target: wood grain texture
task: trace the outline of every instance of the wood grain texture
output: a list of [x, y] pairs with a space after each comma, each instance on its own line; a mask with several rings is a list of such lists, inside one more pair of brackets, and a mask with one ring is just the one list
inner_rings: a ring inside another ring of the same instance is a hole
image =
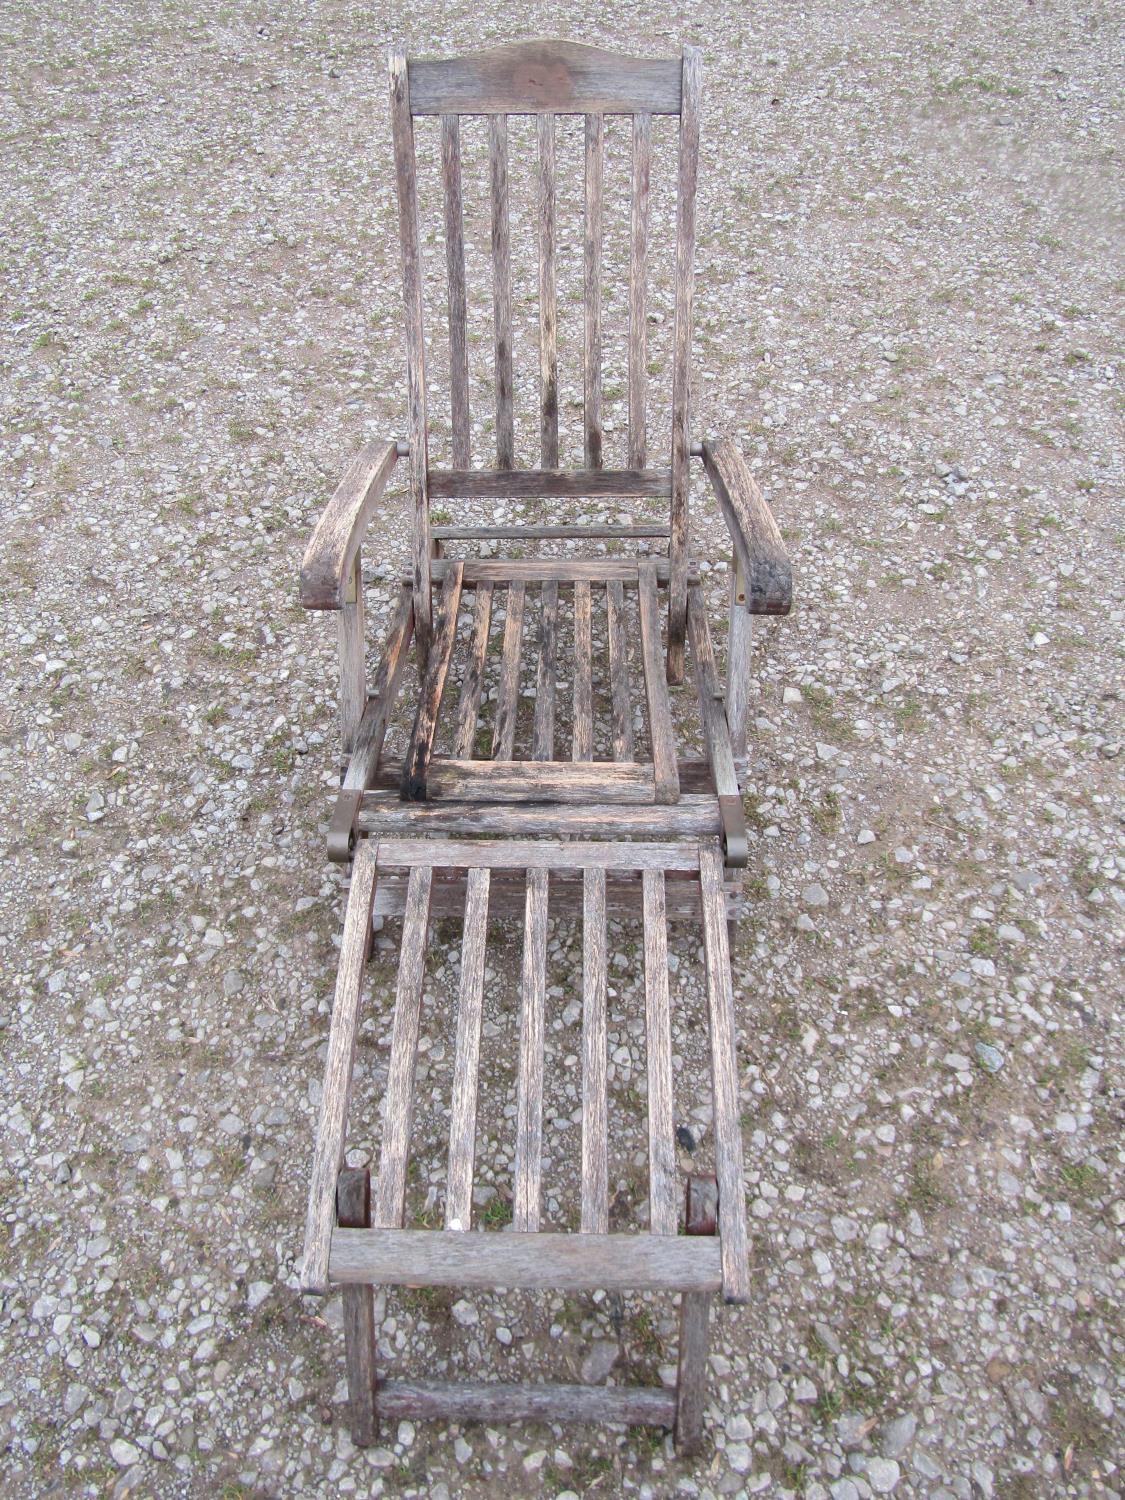
[[711, 1293], [694, 1291], [681, 1294], [677, 1387], [677, 1408], [675, 1428], [675, 1439], [678, 1452], [685, 1457], [696, 1456], [702, 1445], [705, 1398]]
[[723, 861], [717, 845], [700, 849], [700, 881], [704, 920], [704, 945], [709, 1009], [716, 1172], [719, 1190], [719, 1218], [724, 1300], [733, 1303], [749, 1302], [750, 1286], [737, 1063], [737, 1044], [725, 908], [723, 902]]
[[574, 763], [512, 760], [486, 762], [458, 761], [436, 757], [430, 763], [426, 792], [430, 801], [461, 801], [471, 798], [512, 803], [552, 802], [581, 803], [596, 799], [606, 803], [651, 804], [654, 798], [653, 768], [645, 764], [600, 762]]
[[[525, 912], [526, 884], [523, 871], [494, 871], [490, 889], [490, 916], [495, 919], [522, 921]], [[607, 875], [607, 915], [616, 920], [638, 922], [642, 915], [642, 881], [635, 872], [612, 872]], [[665, 884], [668, 922], [693, 922], [697, 927], [703, 918], [698, 879], [674, 878]], [[431, 916], [462, 920], [467, 881], [463, 871], [439, 872], [434, 884], [431, 902]], [[583, 897], [581, 872], [565, 871], [552, 873], [551, 905], [553, 913], [564, 913], [573, 920], [580, 916]], [[379, 880], [373, 912], [377, 917], [400, 918], [404, 913], [407, 878], [402, 872], [390, 871]], [[745, 904], [734, 884], [728, 884], [725, 893], [728, 921], [744, 914]]]
[[454, 561], [446, 573], [443, 583], [432, 646], [424, 674], [407, 756], [403, 765], [401, 793], [404, 800], [425, 801], [427, 794], [427, 776], [442, 699], [456, 637], [457, 622], [462, 586], [460, 561]]
[[607, 960], [606, 949], [606, 870], [586, 868], [583, 877], [583, 948], [581, 1230], [584, 1234], [608, 1234], [607, 1026], [606, 1021]]
[[436, 840], [421, 838], [388, 838], [379, 840], [380, 869], [398, 866], [415, 867], [475, 868], [543, 870], [578, 869], [693, 871], [699, 867], [702, 846], [693, 842], [651, 842], [613, 843], [545, 838], [532, 843], [520, 840], [470, 841]]
[[712, 647], [705, 602], [700, 584], [690, 585], [688, 592], [688, 622], [704, 737], [718, 795], [738, 798], [740, 794], [719, 678]]
[[588, 762], [593, 760], [593, 736], [594, 724], [592, 686], [592, 607], [590, 582], [582, 578], [574, 583], [574, 647], [572, 756], [575, 761]]
[[600, 114], [587, 114], [585, 123], [584, 304], [584, 443], [585, 463], [589, 469], [601, 469], [603, 461], [601, 329], [601, 270], [603, 231], [603, 120]]
[[430, 530], [435, 541], [450, 539], [467, 540], [512, 539], [524, 540], [567, 539], [591, 540], [614, 539], [638, 540], [652, 538], [668, 538], [669, 527], [660, 523], [620, 525], [615, 524], [587, 523], [580, 521], [574, 524], [552, 525], [493, 525], [449, 524], [435, 525]]
[[558, 637], [558, 582], [549, 581], [543, 584], [541, 594], [540, 643], [533, 728], [532, 760], [545, 762], [553, 760], [557, 671]]
[[414, 1096], [414, 1084], [433, 870], [421, 864], [410, 871], [400, 948], [391, 1048], [383, 1110], [383, 1134], [374, 1215], [374, 1225], [386, 1229], [401, 1229], [405, 1202], [406, 1178]]
[[669, 604], [668, 680], [674, 684], [683, 681], [685, 643], [688, 534], [692, 304], [702, 76], [701, 52], [696, 47], [683, 47], [676, 257], [676, 294], [673, 341], [671, 537], [669, 551], [672, 571]]
[[623, 582], [618, 579], [612, 579], [606, 583], [608, 652], [611, 699], [611, 735], [613, 759], [617, 762], [631, 762], [634, 757], [633, 723], [627, 654], [627, 634]]
[[445, 1219], [445, 1229], [468, 1231], [471, 1227], [473, 1172], [475, 1149], [478, 1069], [487, 930], [490, 871], [478, 868], [468, 871], [462, 942], [461, 973], [450, 1122], [450, 1140]]
[[544, 111], [563, 113], [631, 113], [637, 110], [675, 114], [680, 110], [681, 72], [679, 60], [633, 58], [562, 40], [534, 40], [486, 50], [457, 59], [435, 61], [418, 59], [410, 62], [410, 102], [414, 114], [463, 113], [536, 113]]
[[590, 803], [589, 797], [597, 795], [595, 787], [576, 804], [453, 802], [431, 800], [424, 804], [403, 804], [395, 793], [369, 792], [363, 796], [356, 826], [365, 833], [422, 835], [429, 834], [503, 834], [511, 836], [564, 835], [582, 838], [642, 838], [654, 840], [692, 836], [718, 837], [722, 828], [715, 796], [707, 794], [688, 794], [672, 805], [652, 806], [650, 785], [649, 803], [627, 804]]
[[459, 759], [467, 759], [472, 757], [484, 675], [490, 627], [493, 585], [483, 584], [477, 587], [473, 631], [470, 642], [465, 674], [463, 678], [458, 710], [458, 721], [454, 744], [454, 756]]
[[[512, 582], [537, 583], [551, 578], [562, 582], [572, 582], [582, 577], [593, 583], [616, 579], [628, 584], [636, 584], [638, 577], [638, 559], [610, 556], [597, 558], [577, 557], [568, 558], [536, 557], [523, 559], [503, 557], [497, 558], [469, 558], [464, 561], [463, 586], [472, 587], [481, 582]], [[453, 560], [436, 558], [431, 567], [434, 582], [442, 582]], [[669, 565], [665, 558], [652, 559], [657, 584], [668, 583]], [[698, 569], [691, 568], [688, 575], [689, 583], [698, 580]]]
[[491, 498], [509, 500], [544, 498], [566, 498], [575, 499], [613, 497], [669, 497], [671, 493], [671, 470], [664, 469], [613, 470], [588, 468], [584, 470], [430, 470], [429, 493], [432, 499], [456, 499]]
[[633, 119], [632, 189], [631, 203], [628, 355], [628, 398], [629, 416], [628, 463], [630, 468], [644, 469], [646, 461], [647, 439], [646, 408], [647, 341], [646, 301], [647, 249], [650, 209], [650, 192], [652, 145], [651, 115], [639, 112]]
[[466, 294], [463, 227], [462, 184], [459, 121], [457, 115], [448, 113], [441, 116], [441, 166], [444, 202], [444, 222], [447, 266], [452, 443], [452, 459], [455, 467], [466, 468], [471, 464], [470, 443], [469, 385], [466, 325]]
[[439, 1230], [338, 1230], [332, 1245], [331, 1276], [335, 1283], [366, 1281], [381, 1284], [564, 1290], [718, 1290], [721, 1280], [719, 1245], [715, 1240], [638, 1233], [598, 1235], [510, 1231], [461, 1233]]
[[368, 700], [355, 735], [351, 754], [329, 826], [327, 851], [331, 860], [344, 861], [351, 857], [354, 846], [354, 834], [363, 792], [372, 785], [378, 768], [390, 713], [394, 704], [413, 629], [413, 603], [411, 589], [405, 587], [400, 590], [398, 603], [393, 613]]
[[427, 490], [428, 456], [422, 269], [419, 232], [415, 156], [406, 59], [402, 50], [394, 49], [389, 56], [392, 134], [398, 198], [404, 305], [404, 333], [407, 361], [407, 391], [409, 456], [413, 507], [412, 555], [416, 638], [419, 661], [423, 666], [428, 656], [432, 631], [430, 567], [429, 503]]
[[354, 566], [365, 530], [381, 498], [398, 457], [396, 442], [380, 441], [370, 442], [352, 459], [341, 478], [330, 501], [318, 520], [306, 548], [300, 570], [300, 597], [303, 607], [313, 609], [342, 609], [352, 584]]
[[744, 570], [736, 563], [731, 575], [731, 592], [727, 647], [726, 710], [735, 765], [740, 777], [746, 775], [748, 764], [748, 732], [751, 698], [751, 667], [753, 643], [753, 617], [746, 607], [746, 582]]
[[525, 601], [525, 587], [522, 581], [512, 582], [507, 591], [506, 612], [492, 749], [494, 760], [509, 762], [513, 756], [519, 696], [523, 620]]
[[[513, 1228], [520, 1232], [536, 1232], [540, 1217], [544, 1056], [544, 1025], [549, 874], [547, 868], [540, 864], [527, 870], [524, 946], [521, 975], [521, 1010], [518, 1060], [516, 1136], [513, 1173]], [[493, 856], [498, 847], [494, 845], [486, 852]], [[527, 855], [526, 847], [518, 851], [518, 856]], [[502, 1279], [500, 1285], [513, 1284]]]
[[[343, 1289], [342, 1304], [350, 1427], [353, 1442], [360, 1447], [372, 1446], [376, 1440], [375, 1393], [377, 1380], [373, 1293], [370, 1285], [350, 1284]], [[337, 1223], [346, 1228], [370, 1228], [370, 1175], [367, 1168], [345, 1168], [339, 1172], [337, 1191]]]
[[322, 1294], [327, 1290], [329, 1255], [335, 1216], [337, 1180], [343, 1154], [359, 1006], [371, 930], [371, 914], [376, 882], [377, 840], [362, 842], [354, 860], [338, 965], [308, 1201], [301, 1282], [303, 1290]]
[[593, 1386], [546, 1383], [542, 1384], [387, 1380], [379, 1387], [379, 1408], [385, 1419], [409, 1418], [463, 1422], [588, 1422], [619, 1425], [650, 1425], [672, 1428], [675, 1418], [675, 1393], [657, 1388], [629, 1386]]
[[640, 563], [638, 592], [642, 651], [655, 783], [655, 797], [658, 802], [668, 803], [678, 801], [679, 791], [675, 740], [664, 660], [661, 648], [660, 623], [655, 563], [647, 558]]
[[785, 614], [790, 611], [792, 599], [792, 569], [779, 528], [746, 462], [739, 444], [732, 436], [703, 443], [703, 463], [730, 534], [737, 562], [745, 579], [746, 607], [751, 614]]
[[512, 470], [514, 463], [514, 443], [511, 274], [508, 191], [507, 125], [504, 115], [492, 115], [489, 119], [489, 136], [491, 235], [493, 283], [497, 464], [501, 470]]
[[649, 1181], [650, 1228], [655, 1234], [675, 1235], [678, 1227], [677, 1167], [674, 1140], [674, 1113], [665, 882], [663, 870], [649, 870], [643, 873], [643, 914], [648, 1097]]
[[543, 469], [557, 469], [559, 464], [557, 336], [555, 176], [556, 170], [553, 114], [539, 114], [537, 125], [539, 154], [538, 193], [540, 344], [540, 427], [541, 461]]
[[342, 755], [349, 755], [352, 751], [366, 704], [366, 652], [362, 582], [361, 554], [357, 548], [352, 563], [353, 575], [338, 617], [338, 655], [339, 669], [338, 710]]

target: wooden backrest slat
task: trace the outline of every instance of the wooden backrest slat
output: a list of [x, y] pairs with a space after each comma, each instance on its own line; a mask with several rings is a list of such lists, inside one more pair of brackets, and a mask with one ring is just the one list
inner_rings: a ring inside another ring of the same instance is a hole
[[628, 464], [630, 468], [644, 469], [646, 460], [646, 282], [652, 142], [651, 115], [646, 112], [635, 114], [633, 122], [632, 192], [631, 215], [628, 355]]
[[544, 468], [553, 469], [559, 467], [557, 336], [555, 176], [554, 116], [549, 112], [538, 116], [539, 173], [538, 194], [539, 242], [540, 362], [540, 416], [541, 462]]
[[418, 219], [414, 142], [408, 90], [408, 75], [405, 54], [396, 48], [390, 56], [392, 134], [398, 192], [404, 301], [408, 407], [407, 435], [410, 446], [410, 465], [414, 515], [413, 554], [413, 587], [415, 607], [415, 633], [420, 659], [427, 659], [432, 630], [430, 572], [431, 539], [427, 487], [428, 461], [421, 252]]
[[488, 903], [491, 871], [476, 868], [467, 872], [454, 1074], [450, 1114], [450, 1140], [445, 1218], [445, 1229], [471, 1230], [473, 1176], [478, 1085], [478, 1071], [488, 914]]
[[459, 119], [456, 114], [445, 113], [441, 118], [442, 175], [444, 194], [444, 216], [447, 264], [452, 442], [453, 466], [468, 468], [471, 462], [468, 385], [468, 363], [466, 329], [466, 298]]
[[686, 46], [683, 51], [683, 88], [680, 121], [680, 145], [676, 259], [676, 294], [673, 345], [671, 535], [670, 542], [671, 580], [669, 602], [668, 679], [675, 684], [683, 680], [687, 604], [690, 366], [695, 216], [702, 78], [700, 49]]
[[585, 1234], [606, 1234], [608, 1230], [607, 1035], [606, 870], [586, 869], [583, 873], [583, 993], [582, 1016], [583, 1049], [582, 1084], [581, 1232]]
[[489, 118], [489, 141], [492, 261], [493, 265], [495, 358], [497, 466], [501, 469], [514, 468], [514, 450], [511, 277], [508, 194], [507, 122], [503, 115], [495, 115]]
[[601, 468], [603, 456], [601, 338], [601, 270], [603, 227], [603, 117], [599, 114], [587, 114], [585, 123], [584, 308], [584, 408], [585, 460], [588, 468]]
[[546, 111], [562, 113], [679, 113], [681, 98], [680, 60], [624, 57], [580, 44], [556, 40], [534, 40], [449, 60], [411, 60], [409, 67], [411, 109], [415, 115], [449, 112], [484, 114], [535, 113]]

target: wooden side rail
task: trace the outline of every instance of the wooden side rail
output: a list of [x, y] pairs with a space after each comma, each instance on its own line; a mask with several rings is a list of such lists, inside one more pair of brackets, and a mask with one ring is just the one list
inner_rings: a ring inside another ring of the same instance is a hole
[[736, 564], [744, 579], [745, 607], [752, 614], [784, 615], [790, 611], [792, 599], [792, 569], [778, 526], [751, 473], [737, 441], [728, 436], [702, 444], [702, 459], [731, 536]]
[[306, 549], [300, 571], [300, 597], [303, 607], [311, 609], [343, 609], [348, 600], [357, 556], [364, 531], [384, 491], [392, 470], [406, 445], [376, 440], [366, 445], [348, 465], [330, 501], [317, 522]]

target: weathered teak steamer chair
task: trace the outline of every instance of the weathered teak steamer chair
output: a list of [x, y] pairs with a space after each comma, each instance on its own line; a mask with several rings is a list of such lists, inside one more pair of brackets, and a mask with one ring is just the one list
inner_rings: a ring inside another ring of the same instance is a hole
[[[688, 405], [701, 61], [691, 46], [676, 60], [637, 59], [557, 41], [523, 43], [448, 61], [390, 59], [393, 140], [400, 218], [408, 375], [406, 440], [370, 443], [352, 462], [311, 537], [300, 574], [303, 604], [339, 612], [341, 730], [346, 769], [329, 828], [329, 854], [352, 865], [308, 1207], [302, 1285], [315, 1293], [342, 1284], [353, 1435], [372, 1442], [377, 1418], [570, 1419], [667, 1425], [685, 1452], [701, 1441], [709, 1301], [747, 1302], [750, 1286], [728, 926], [747, 853], [740, 784], [747, 753], [750, 615], [788, 612], [791, 574], [778, 529], [733, 438], [692, 442]], [[377, 1379], [372, 1285], [677, 1291], [682, 1299], [676, 1388]], [[607, 1064], [607, 912], [643, 922], [648, 1158], [647, 1222], [632, 1233], [609, 1232]], [[524, 913], [510, 1226], [499, 1233], [473, 1224], [478, 1072], [489, 917]], [[403, 1227], [428, 923], [454, 912], [464, 924], [442, 1229]], [[542, 1134], [548, 911], [580, 911], [582, 927], [580, 1228], [545, 1233]], [[537, 117], [541, 467], [515, 469], [507, 115]], [[702, 923], [712, 1084], [714, 1176], [676, 1181], [667, 920]], [[585, 117], [583, 469], [560, 469], [556, 281], [556, 116]], [[495, 467], [471, 467], [460, 118], [487, 116], [495, 343]], [[628, 468], [604, 467], [601, 362], [604, 120], [632, 116], [632, 154], [628, 336]], [[671, 451], [666, 466], [651, 467], [646, 432], [646, 292], [654, 115], [679, 117]], [[414, 119], [439, 116], [448, 297], [453, 467], [430, 466]], [[344, 1166], [358, 1017], [375, 912], [403, 921], [378, 1176]], [[401, 584], [374, 679], [366, 679], [360, 545], [393, 470], [407, 467], [413, 502], [413, 574]], [[433, 500], [666, 500], [667, 525], [431, 525]], [[689, 465], [700, 459], [730, 533], [734, 561], [725, 692], [717, 672], [702, 588], [688, 543]], [[620, 554], [497, 557], [497, 544], [571, 539], [617, 542]], [[408, 752], [397, 765], [381, 757], [391, 712], [405, 681], [417, 698]], [[671, 694], [697, 705], [705, 760], [679, 757]], [[555, 732], [561, 641], [568, 641], [572, 734], [560, 745]], [[517, 721], [524, 646], [534, 660], [534, 716], [522, 754]], [[501, 642], [496, 692], [481, 712], [490, 634]], [[608, 707], [607, 759], [594, 759], [598, 706]], [[629, 677], [630, 648], [643, 676], [643, 720]], [[489, 556], [449, 557], [450, 547], [485, 540]]]

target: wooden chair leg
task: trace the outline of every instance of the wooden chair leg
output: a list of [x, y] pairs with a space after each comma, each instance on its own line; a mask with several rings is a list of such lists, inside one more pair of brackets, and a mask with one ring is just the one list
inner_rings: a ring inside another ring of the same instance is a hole
[[746, 606], [745, 580], [741, 569], [736, 567], [732, 575], [727, 661], [726, 709], [734, 761], [740, 780], [746, 776], [748, 757], [748, 724], [750, 700], [750, 656], [752, 645], [752, 618]]
[[[675, 1440], [678, 1451], [687, 1457], [698, 1453], [702, 1443], [709, 1335], [709, 1321], [712, 1292], [686, 1291], [681, 1293]], [[714, 1175], [698, 1174], [689, 1176], [686, 1186], [685, 1211], [685, 1231], [688, 1235], [714, 1236], [717, 1228], [717, 1182]]]
[[[376, 1347], [373, 1288], [369, 1285], [349, 1284], [343, 1287], [343, 1318], [351, 1432], [354, 1443], [361, 1447], [374, 1445], [376, 1436], [375, 1394], [376, 1390]], [[347, 1228], [371, 1228], [370, 1170], [345, 1167], [340, 1171], [337, 1182], [337, 1219], [340, 1226]]]

